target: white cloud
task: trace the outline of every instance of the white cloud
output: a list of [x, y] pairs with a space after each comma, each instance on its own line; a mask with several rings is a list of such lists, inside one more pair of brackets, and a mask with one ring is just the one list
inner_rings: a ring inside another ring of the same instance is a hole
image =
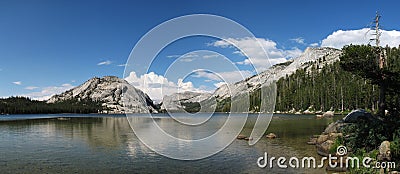
[[182, 55], [168, 55], [167, 58], [177, 58], [181, 56]]
[[215, 83], [214, 86], [218, 88], [222, 86], [223, 85], [228, 84], [224, 82], [217, 82], [219, 83]]
[[158, 75], [153, 72], [151, 72], [147, 74], [142, 75], [138, 77], [135, 72], [132, 71], [129, 76], [124, 79], [126, 80], [135, 87], [141, 90], [150, 96], [151, 99], [157, 102], [161, 102], [164, 95], [169, 95], [174, 93], [187, 91], [198, 92], [210, 92], [212, 91], [207, 91], [199, 88], [195, 88], [192, 82], [183, 82], [183, 80], [179, 78], [177, 83], [170, 81], [162, 75]]
[[[322, 40], [321, 46], [324, 47], [331, 47], [341, 49], [343, 46], [351, 44], [356, 45], [366, 44], [371, 43], [369, 44], [374, 45], [374, 42], [370, 42], [370, 38], [371, 39], [375, 37], [372, 35], [373, 31], [368, 31], [371, 29], [367, 28], [362, 28], [364, 29], [352, 30], [339, 30], [334, 32]], [[381, 41], [381, 46], [385, 46], [388, 45], [392, 47], [398, 47], [400, 43], [400, 31], [393, 30], [391, 31], [381, 30], [382, 34], [380, 39]]]
[[39, 88], [35, 86], [27, 86], [29, 87], [25, 87], [25, 89], [30, 90], [34, 90]]
[[216, 58], [220, 56], [221, 55], [215, 54], [212, 54], [208, 55], [204, 55], [203, 58], [205, 59]]
[[52, 96], [56, 94], [59, 94], [73, 88], [74, 86], [70, 84], [66, 83], [68, 84], [63, 84], [59, 86], [52, 86], [41, 88], [41, 90], [37, 92], [33, 92], [26, 94], [22, 94], [22, 96], [30, 97], [31, 98], [37, 100], [46, 100], [50, 98]]
[[193, 77], [202, 78], [206, 78], [210, 80], [217, 81], [224, 81], [228, 83], [234, 83], [238, 81], [242, 80], [253, 75], [251, 72], [252, 71], [244, 70], [237, 71], [223, 72], [218, 72], [215, 74], [205, 70], [199, 69], [195, 71], [194, 75], [192, 75]]
[[23, 83], [20, 81], [14, 81], [16, 82], [11, 82], [16, 85], [21, 85]]
[[182, 62], [191, 62], [195, 60], [195, 59], [199, 57], [199, 55], [193, 52], [191, 52], [182, 56], [180, 56], [178, 60]]
[[305, 44], [304, 40], [306, 40], [304, 38], [300, 37], [291, 39], [290, 40], [295, 42], [299, 44]]
[[195, 60], [195, 58], [182, 58], [180, 59], [179, 60], [179, 61], [184, 62], [191, 62]]
[[110, 65], [112, 62], [110, 60], [106, 60], [108, 61], [99, 62], [97, 65], [101, 66], [102, 65]]
[[126, 64], [120, 64], [116, 66], [123, 67], [127, 66], [127, 64]]
[[[273, 41], [267, 39], [261, 38], [241, 38], [237, 39], [229, 38], [225, 40], [221, 40], [208, 44], [212, 46], [224, 48], [232, 48], [234, 44], [239, 48], [241, 48], [243, 52], [247, 54], [248, 58], [241, 62], [237, 62], [237, 64], [248, 65], [252, 63], [259, 72], [263, 71], [267, 69], [271, 66], [275, 64], [285, 62], [289, 58], [296, 57], [300, 55], [302, 51], [297, 48], [293, 48], [290, 50], [277, 49], [277, 44]], [[269, 61], [264, 55], [264, 51], [265, 50], [267, 54], [269, 59]], [[243, 54], [235, 49], [234, 53], [237, 54]], [[263, 50], [258, 46], [260, 45], [265, 49]]]
[[313, 47], [318, 47], [319, 45], [319, 43], [312, 43], [308, 46]]

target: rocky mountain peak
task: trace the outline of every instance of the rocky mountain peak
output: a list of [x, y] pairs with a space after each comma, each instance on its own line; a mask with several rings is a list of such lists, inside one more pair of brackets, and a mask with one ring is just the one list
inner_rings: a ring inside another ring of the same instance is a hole
[[233, 84], [223, 85], [217, 89], [212, 96], [218, 99], [224, 99], [232, 96], [229, 91], [233, 94], [237, 95], [244, 92], [252, 92], [259, 88], [263, 85], [267, 85], [274, 81], [278, 80], [283, 77], [293, 74], [297, 70], [301, 68], [310, 68], [313, 63], [317, 63], [320, 69], [326, 64], [330, 64], [338, 60], [342, 51], [334, 48], [320, 47], [309, 47], [298, 57], [294, 58], [282, 63], [274, 65], [265, 71], [241, 81], [237, 82]]
[[211, 94], [209, 93], [202, 93], [186, 91], [182, 93], [176, 93], [169, 95], [164, 96], [163, 99], [161, 107], [161, 109], [172, 111], [180, 111], [183, 109], [185, 109], [185, 105], [189, 104], [198, 103], [199, 103], [211, 97]]
[[102, 105], [106, 107], [108, 113], [122, 113], [126, 112], [131, 113], [146, 113], [156, 111], [153, 106], [153, 101], [149, 98], [147, 94], [129, 84], [126, 80], [119, 78], [115, 76], [106, 76], [102, 78], [95, 77], [90, 79], [81, 85], [58, 95], [55, 95], [46, 102], [53, 103], [65, 100], [75, 99], [80, 100], [89, 100], [102, 102]]

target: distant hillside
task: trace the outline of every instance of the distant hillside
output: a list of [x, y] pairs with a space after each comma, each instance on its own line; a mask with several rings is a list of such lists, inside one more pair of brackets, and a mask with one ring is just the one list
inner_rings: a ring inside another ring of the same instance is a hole
[[96, 113], [105, 109], [100, 102], [96, 102], [89, 100], [84, 100], [78, 101], [74, 99], [61, 101], [56, 103], [47, 103], [44, 101], [40, 101], [32, 100], [28, 98], [24, 97], [12, 97], [4, 99], [0, 99], [0, 114], [45, 114], [68, 113], [79, 113], [83, 114], [92, 113]]

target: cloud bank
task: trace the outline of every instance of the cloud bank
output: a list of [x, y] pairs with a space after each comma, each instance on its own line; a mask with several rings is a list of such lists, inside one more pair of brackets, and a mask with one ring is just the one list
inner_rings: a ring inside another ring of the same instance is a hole
[[[376, 44], [372, 40], [372, 42], [369, 40], [375, 37], [372, 35], [373, 31], [372, 30], [371, 32], [369, 28], [362, 28], [364, 29], [352, 30], [339, 30], [334, 32], [321, 41], [321, 46], [324, 47], [331, 47], [339, 49], [341, 49], [343, 46], [351, 44], [356, 45], [366, 44], [370, 43], [372, 45]], [[380, 45], [383, 46], [398, 47], [400, 44], [400, 31], [392, 30], [393, 31], [381, 30], [382, 34], [380, 39], [381, 41]]]
[[[225, 40], [221, 40], [214, 42], [208, 45], [217, 47], [226, 48], [233, 48], [235, 44], [237, 47], [242, 49], [241, 51], [239, 50], [235, 51], [234, 53], [243, 55], [243, 52], [247, 54], [248, 58], [243, 61], [236, 63], [242, 65], [249, 65], [253, 64], [259, 72], [263, 71], [269, 68], [270, 66], [287, 61], [287, 59], [299, 56], [303, 51], [295, 47], [291, 49], [287, 50], [279, 49], [274, 41], [263, 38], [229, 38]], [[264, 49], [267, 54], [268, 58], [264, 57]], [[259, 45], [261, 45], [263, 49], [260, 49]], [[301, 41], [301, 39], [297, 41]]]
[[[59, 94], [73, 88], [74, 86], [70, 84], [66, 83], [59, 86], [52, 86], [41, 88], [40, 91], [33, 92], [25, 94], [22, 94], [22, 96], [25, 96], [33, 99], [42, 101], [45, 100], [49, 99], [51, 97], [56, 94]], [[32, 90], [37, 89], [37, 87], [28, 87], [25, 89]]]

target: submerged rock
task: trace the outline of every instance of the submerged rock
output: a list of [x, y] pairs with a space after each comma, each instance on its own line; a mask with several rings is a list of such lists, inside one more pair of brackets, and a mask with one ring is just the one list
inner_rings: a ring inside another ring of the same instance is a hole
[[276, 138], [277, 137], [276, 134], [272, 133], [268, 133], [270, 134], [266, 135], [267, 138], [272, 139]]
[[237, 136], [237, 139], [245, 139], [246, 137], [247, 136], [241, 134]]

